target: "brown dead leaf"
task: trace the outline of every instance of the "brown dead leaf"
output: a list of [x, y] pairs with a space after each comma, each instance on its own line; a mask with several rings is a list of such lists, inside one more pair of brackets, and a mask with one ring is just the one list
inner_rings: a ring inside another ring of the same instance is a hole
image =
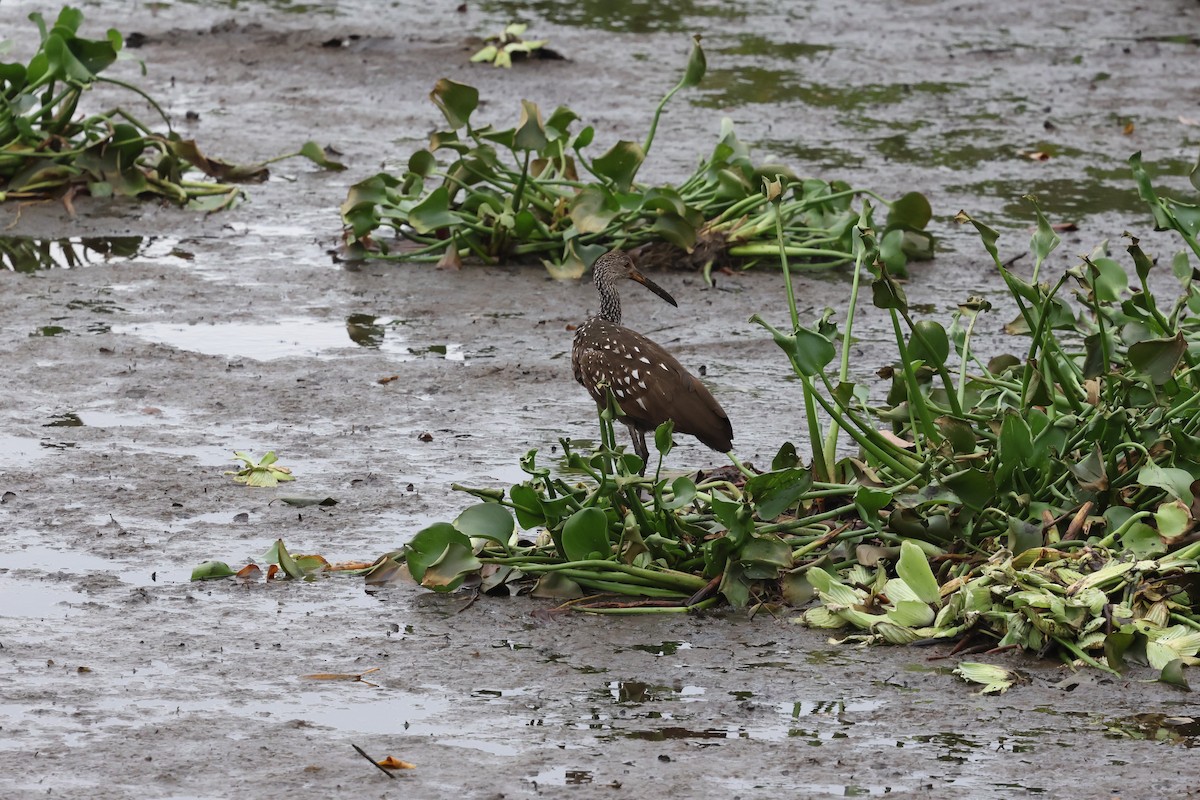
[[909, 449], [914, 447], [915, 443], [901, 438], [889, 431], [881, 429], [877, 432], [884, 438], [894, 445], [902, 448]]
[[257, 580], [262, 576], [262, 570], [256, 563], [250, 563], [236, 572], [235, 578]]
[[462, 259], [458, 251], [457, 244], [452, 242], [447, 248], [444, 254], [437, 263], [436, 268], [440, 270], [444, 270], [461, 271], [463, 264]]
[[202, 155], [194, 140], [170, 139], [163, 137], [154, 137], [161, 141], [172, 154], [186, 161], [207, 175], [222, 181], [263, 183], [269, 178], [269, 171], [263, 164], [243, 165], [233, 164]]
[[399, 380], [400, 376], [397, 374], [393, 375], [384, 377], [377, 379], [377, 383], [384, 385]]
[[1028, 159], [1038, 161], [1046, 161], [1050, 160], [1051, 156], [1049, 153], [1042, 151], [1034, 151], [1030, 152], [1022, 152], [1021, 154]]
[[277, 564], [271, 564], [268, 568], [266, 579], [268, 581], [272, 580], [277, 573], [281, 571]]
[[410, 763], [399, 759], [393, 756], [389, 756], [376, 762], [380, 767], [387, 769], [416, 769], [416, 765]]
[[1133, 134], [1135, 130], [1135, 124], [1131, 121], [1126, 124], [1123, 129], [1123, 134], [1127, 136]]
[[1050, 226], [1056, 232], [1073, 232], [1078, 230], [1078, 225], [1074, 222], [1066, 222], [1062, 223], [1055, 223]]

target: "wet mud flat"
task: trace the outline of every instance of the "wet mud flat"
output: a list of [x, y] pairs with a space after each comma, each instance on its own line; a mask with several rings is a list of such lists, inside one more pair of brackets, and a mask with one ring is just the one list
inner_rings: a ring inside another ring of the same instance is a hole
[[[103, 4], [85, 8], [88, 26], [143, 33], [148, 76], [126, 73], [163, 102], [208, 152], [235, 160], [265, 159], [311, 138], [338, 148], [351, 169], [336, 175], [286, 161], [234, 211], [208, 216], [129, 202], [78, 201], [74, 220], [58, 205], [0, 206], [2, 234], [39, 241], [47, 256], [37, 268], [3, 273], [0, 493], [0, 796], [101, 798], [266, 796], [677, 797], [1176, 797], [1194, 795], [1200, 776], [1189, 755], [1200, 734], [1192, 696], [1145, 678], [1082, 673], [1010, 653], [984, 659], [1019, 669], [1030, 679], [1001, 697], [983, 697], [953, 676], [946, 648], [853, 648], [764, 613], [617, 620], [547, 613], [542, 601], [445, 598], [412, 587], [370, 591], [357, 579], [261, 584], [188, 582], [191, 566], [209, 557], [245, 564], [281, 536], [293, 551], [369, 560], [468, 503], [449, 483], [503, 486], [521, 479], [516, 458], [535, 447], [552, 462], [558, 437], [594, 437], [593, 406], [569, 374], [570, 329], [595, 305], [590, 285], [551, 282], [539, 267], [441, 272], [425, 266], [339, 265], [330, 258], [346, 187], [381, 168], [398, 169], [440, 119], [425, 93], [443, 75], [478, 86], [494, 121], [513, 121], [520, 97], [571, 105], [604, 136], [640, 139], [654, 104], [686, 58], [688, 33], [704, 32], [711, 73], [703, 88], [668, 107], [647, 171], [667, 181], [711, 148], [721, 115], [731, 116], [755, 152], [895, 195], [918, 188], [932, 199], [945, 249], [912, 275], [909, 298], [945, 316], [969, 294], [1003, 297], [979, 246], [947, 221], [961, 207], [1001, 229], [1006, 257], [1024, 251], [1028, 221], [1018, 196], [1034, 190], [1054, 220], [1078, 224], [1055, 257], [1065, 267], [1101, 239], [1150, 229], [1122, 163], [1137, 148], [1179, 189], [1200, 137], [1200, 91], [1189, 76], [1199, 45], [1178, 33], [1200, 17], [1194, 2], [1134, 12], [1116, 3], [1016, 4], [997, 17], [994, 4], [688, 3], [661, 6], [535, 3], [379, 7], [364, 2], [296, 8], [285, 4]], [[655, 276], [681, 303], [673, 310], [646, 293], [626, 292], [627, 319], [698, 369], [733, 418], [739, 454], [762, 465], [784, 439], [801, 440], [801, 401], [775, 345], [744, 321], [753, 313], [784, 316], [780, 277], [765, 271], [718, 278], [715, 289], [682, 272]], [[468, 67], [464, 37], [496, 30], [519, 17], [571, 60], [506, 71]], [[298, 480], [279, 490], [248, 491], [226, 476], [233, 450], [276, 451]], [[866, 379], [889, 355], [885, 323], [867, 314], [854, 366]], [[845, 305], [846, 281], [836, 273], [804, 280], [808, 316]], [[417, 765], [389, 780], [355, 753], [352, 744]], [[26, 3], [0, 14], [0, 39], [30, 35]], [[678, 468], [713, 464], [715, 456], [689, 440], [671, 455]], [[295, 509], [277, 497], [332, 496], [337, 506]], [[360, 674], [362, 682], [306, 680], [311, 673]], [[997, 312], [987, 347], [1006, 349]]]

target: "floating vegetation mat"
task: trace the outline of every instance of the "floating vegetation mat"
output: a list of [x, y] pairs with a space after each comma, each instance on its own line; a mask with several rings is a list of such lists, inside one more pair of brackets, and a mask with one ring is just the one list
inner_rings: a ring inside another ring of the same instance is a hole
[[[782, 249], [796, 264], [825, 269], [853, 263], [857, 224], [863, 212], [854, 203], [865, 196], [888, 208], [887, 220], [879, 234], [879, 253], [894, 273], [902, 271], [909, 259], [933, 257], [933, 237], [924, 229], [932, 214], [927, 200], [915, 191], [893, 201], [841, 182], [797, 177], [789, 168], [776, 164], [755, 164], [726, 119], [714, 150], [681, 184], [650, 187], [635, 180], [650, 151], [662, 110], [676, 91], [698, 85], [706, 72], [705, 54], [696, 40], [683, 77], [658, 104], [644, 143], [621, 140], [601, 155], [584, 154], [597, 133], [591, 125], [572, 133], [578, 114], [562, 105], [545, 118], [536, 103], [522, 99], [516, 127], [501, 129], [471, 122], [480, 102], [478, 89], [446, 79], [437, 82], [430, 96], [450, 126], [431, 135], [429, 146], [412, 154], [401, 177], [383, 171], [353, 186], [341, 209], [347, 257], [439, 262], [455, 269], [472, 256], [485, 263], [540, 259], [554, 277], [577, 278], [599, 255], [611, 249], [643, 247], [639, 261], [662, 261], [709, 271], [716, 265], [747, 267], [760, 262], [775, 263]], [[764, 180], [788, 180], [783, 202], [770, 203], [761, 190]]]
[[[27, 64], [0, 62], [0, 201], [61, 198], [70, 210], [72, 197], [81, 192], [96, 197], [157, 197], [179, 205], [211, 211], [228, 207], [242, 196], [237, 183], [265, 181], [268, 176], [267, 164], [236, 165], [205, 156], [193, 140], [183, 139], [170, 129], [170, 120], [156, 101], [135, 85], [101, 74], [125, 55], [123, 36], [111, 28], [103, 39], [87, 39], [78, 34], [84, 13], [66, 6], [51, 27], [37, 11], [28, 16], [38, 29], [41, 45]], [[156, 133], [127, 110], [119, 107], [87, 116], [77, 112], [85, 93], [99, 82], [122, 88], [151, 106], [167, 127], [167, 134]], [[312, 141], [296, 152], [270, 161], [301, 155], [328, 169], [342, 169]], [[195, 170], [213, 180], [198, 180], [187, 177]], [[0, 56], [9, 49], [0, 42]]]

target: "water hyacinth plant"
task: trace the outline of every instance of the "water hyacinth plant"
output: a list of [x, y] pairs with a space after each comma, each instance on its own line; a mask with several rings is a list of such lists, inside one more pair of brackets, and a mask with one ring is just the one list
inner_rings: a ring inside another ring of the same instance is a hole
[[[1170, 260], [1182, 292], [1170, 305], [1161, 305], [1147, 284], [1154, 262], [1131, 236], [1125, 247], [1139, 286], [1129, 287], [1124, 266], [1103, 246], [1049, 283], [1040, 273], [1059, 240], [1036, 205], [1032, 280], [1019, 277], [999, 261], [995, 231], [963, 214], [959, 221], [976, 227], [1019, 312], [1006, 330], [1026, 343], [1020, 354], [982, 361], [972, 354], [971, 339], [977, 318], [992, 309], [980, 300], [965, 301], [949, 325], [913, 318], [902, 288], [886, 268], [872, 229], [859, 223], [851, 311], [860, 285], [895, 324], [897, 359], [882, 373], [891, 383], [882, 403], [848, 380], [845, 346], [854, 333], [851, 312], [839, 328], [828, 311], [813, 326], [799, 324], [786, 259], [783, 265], [793, 323], [785, 332], [756, 317], [785, 352], [804, 392], [814, 459], [806, 468], [786, 443], [766, 473], [664, 478], [660, 461], [672, 447], [669, 422], [657, 431], [658, 470], [640, 478], [641, 460], [616, 448], [611, 431], [614, 408], [601, 415], [603, 439], [591, 453], [562, 441], [572, 476], [554, 476], [529, 453], [521, 463], [529, 479], [506, 490], [463, 488], [481, 500], [453, 522], [429, 527], [369, 573], [387, 580], [407, 561], [412, 578], [442, 592], [470, 583], [487, 592], [533, 591], [538, 595], [590, 599], [573, 607], [603, 613], [689, 612], [723, 601], [736, 606], [819, 600], [796, 620], [815, 627], [850, 629], [850, 639], [897, 643], [942, 639], [1019, 648], [1118, 672], [1129, 660], [1147, 663], [1175, 683], [1200, 650], [1200, 530], [1200, 450], [1195, 443], [1200, 424], [1200, 302], [1190, 258], [1199, 256], [1196, 206], [1156, 195], [1136, 156], [1131, 160], [1136, 180], [1161, 225], [1177, 231], [1189, 248]], [[834, 446], [843, 434], [858, 444], [857, 453], [840, 457]], [[764, 195], [779, 203], [779, 187], [768, 186]]]
[[[871, 198], [864, 199], [844, 234], [852, 266], [846, 312], [827, 310], [810, 324], [799, 319], [785, 207], [797, 201], [796, 184], [777, 172], [763, 181], [754, 201], [774, 239], [787, 297], [787, 321], [753, 317], [783, 351], [795, 374], [806, 413], [809, 463], [786, 442], [763, 474], [737, 464], [711, 474], [663, 475], [662, 460], [674, 447], [670, 422], [655, 431], [656, 466], [616, 446], [613, 405], [601, 412], [600, 443], [585, 448], [561, 439], [567, 471], [556, 475], [530, 451], [520, 464], [528, 478], [507, 488], [456, 487], [478, 500], [453, 521], [433, 524], [362, 572], [375, 584], [408, 578], [441, 593], [468, 587], [493, 595], [530, 592], [594, 614], [688, 613], [722, 603], [743, 607], [816, 601], [794, 619], [859, 641], [898, 643], [943, 640], [982, 649], [1015, 648], [1119, 673], [1130, 663], [1148, 663], [1166, 681], [1186, 686], [1184, 667], [1200, 662], [1200, 375], [1199, 206], [1157, 194], [1136, 154], [1129, 163], [1158, 228], [1178, 233], [1186, 249], [1156, 261], [1128, 234], [1121, 255], [1104, 243], [1061, 274], [1044, 274], [1059, 238], [1035, 203], [1031, 275], [1019, 275], [999, 258], [997, 231], [961, 212], [957, 221], [976, 230], [1010, 296], [1015, 315], [1004, 329], [1020, 346], [984, 362], [973, 345], [979, 319], [995, 310], [985, 299], [966, 298], [947, 324], [917, 317], [893, 268], [909, 231], [917, 203], [894, 203], [883, 231], [874, 228]], [[879, 371], [887, 391], [873, 393], [852, 379], [849, 358], [860, 294], [892, 323], [895, 357]], [[461, 219], [443, 182], [436, 209], [423, 200], [409, 210], [426, 217], [430, 236]], [[962, 674], [991, 691], [1004, 691], [1017, 677], [974, 664]], [[1170, 269], [1180, 293], [1166, 302], [1151, 289], [1150, 273]], [[530, 112], [520, 131], [541, 130]]]
[[[622, 140], [597, 157], [585, 152], [597, 134], [592, 125], [573, 133], [579, 115], [562, 105], [545, 118], [537, 104], [523, 99], [515, 127], [501, 129], [472, 122], [480, 101], [477, 89], [443, 78], [430, 93], [450, 127], [431, 134], [429, 146], [413, 153], [401, 178], [383, 171], [353, 186], [341, 210], [348, 257], [439, 262], [456, 268], [471, 256], [487, 263], [540, 259], [556, 277], [578, 277], [601, 253], [618, 246], [626, 249], [651, 244], [669, 246], [669, 259], [708, 271], [715, 263], [745, 266], [778, 258], [775, 216], [782, 215], [782, 245], [794, 262], [824, 269], [852, 262], [853, 230], [861, 215], [853, 203], [864, 195], [889, 208], [881, 249], [894, 272], [903, 270], [908, 259], [931, 257], [934, 240], [924, 229], [931, 216], [927, 200], [916, 192], [891, 201], [838, 181], [798, 180], [787, 166], [754, 163], [726, 119], [716, 146], [688, 178], [676, 185], [650, 187], [636, 180], [651, 149], [662, 109], [679, 90], [699, 85], [707, 68], [704, 53], [697, 38], [682, 78], [657, 105], [644, 143]], [[792, 177], [786, 197], [772, 207], [759, 190], [763, 175]]]
[[[210, 211], [228, 207], [242, 195], [236, 183], [264, 181], [268, 176], [267, 163], [243, 166], [204, 156], [194, 141], [182, 139], [170, 129], [170, 121], [160, 106], [136, 85], [100, 74], [124, 56], [124, 38], [113, 28], [101, 39], [87, 39], [78, 34], [84, 15], [77, 9], [65, 7], [50, 27], [38, 12], [29, 14], [39, 31], [40, 47], [27, 64], [0, 62], [0, 201], [37, 199], [61, 196], [70, 209], [72, 196], [82, 191], [96, 197], [156, 197], [181, 205]], [[86, 91], [101, 82], [132, 92], [160, 115], [169, 133], [157, 134], [122, 107], [84, 116], [77, 112]], [[341, 165], [327, 159], [319, 146], [310, 141], [297, 153], [279, 157], [301, 155], [328, 169], [342, 169]], [[192, 180], [186, 174], [193, 169], [215, 180]], [[8, 49], [0, 45], [0, 56]]]

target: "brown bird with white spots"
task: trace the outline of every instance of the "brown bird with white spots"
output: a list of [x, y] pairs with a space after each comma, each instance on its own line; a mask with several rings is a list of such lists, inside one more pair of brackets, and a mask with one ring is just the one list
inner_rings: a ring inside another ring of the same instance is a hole
[[637, 453], [646, 464], [649, 455], [644, 435], [668, 420], [674, 420], [674, 432], [690, 434], [715, 451], [728, 452], [732, 449], [732, 427], [727, 415], [706, 387], [663, 348], [639, 333], [621, 325], [621, 307], [616, 282], [620, 279], [630, 279], [643, 285], [674, 306], [678, 305], [671, 295], [637, 270], [629, 256], [621, 250], [613, 250], [599, 257], [593, 267], [593, 280], [600, 297], [600, 312], [588, 318], [575, 332], [572, 353], [572, 365], [576, 380], [584, 386], [600, 408], [606, 407], [610, 389], [620, 409], [619, 419], [628, 427]]

